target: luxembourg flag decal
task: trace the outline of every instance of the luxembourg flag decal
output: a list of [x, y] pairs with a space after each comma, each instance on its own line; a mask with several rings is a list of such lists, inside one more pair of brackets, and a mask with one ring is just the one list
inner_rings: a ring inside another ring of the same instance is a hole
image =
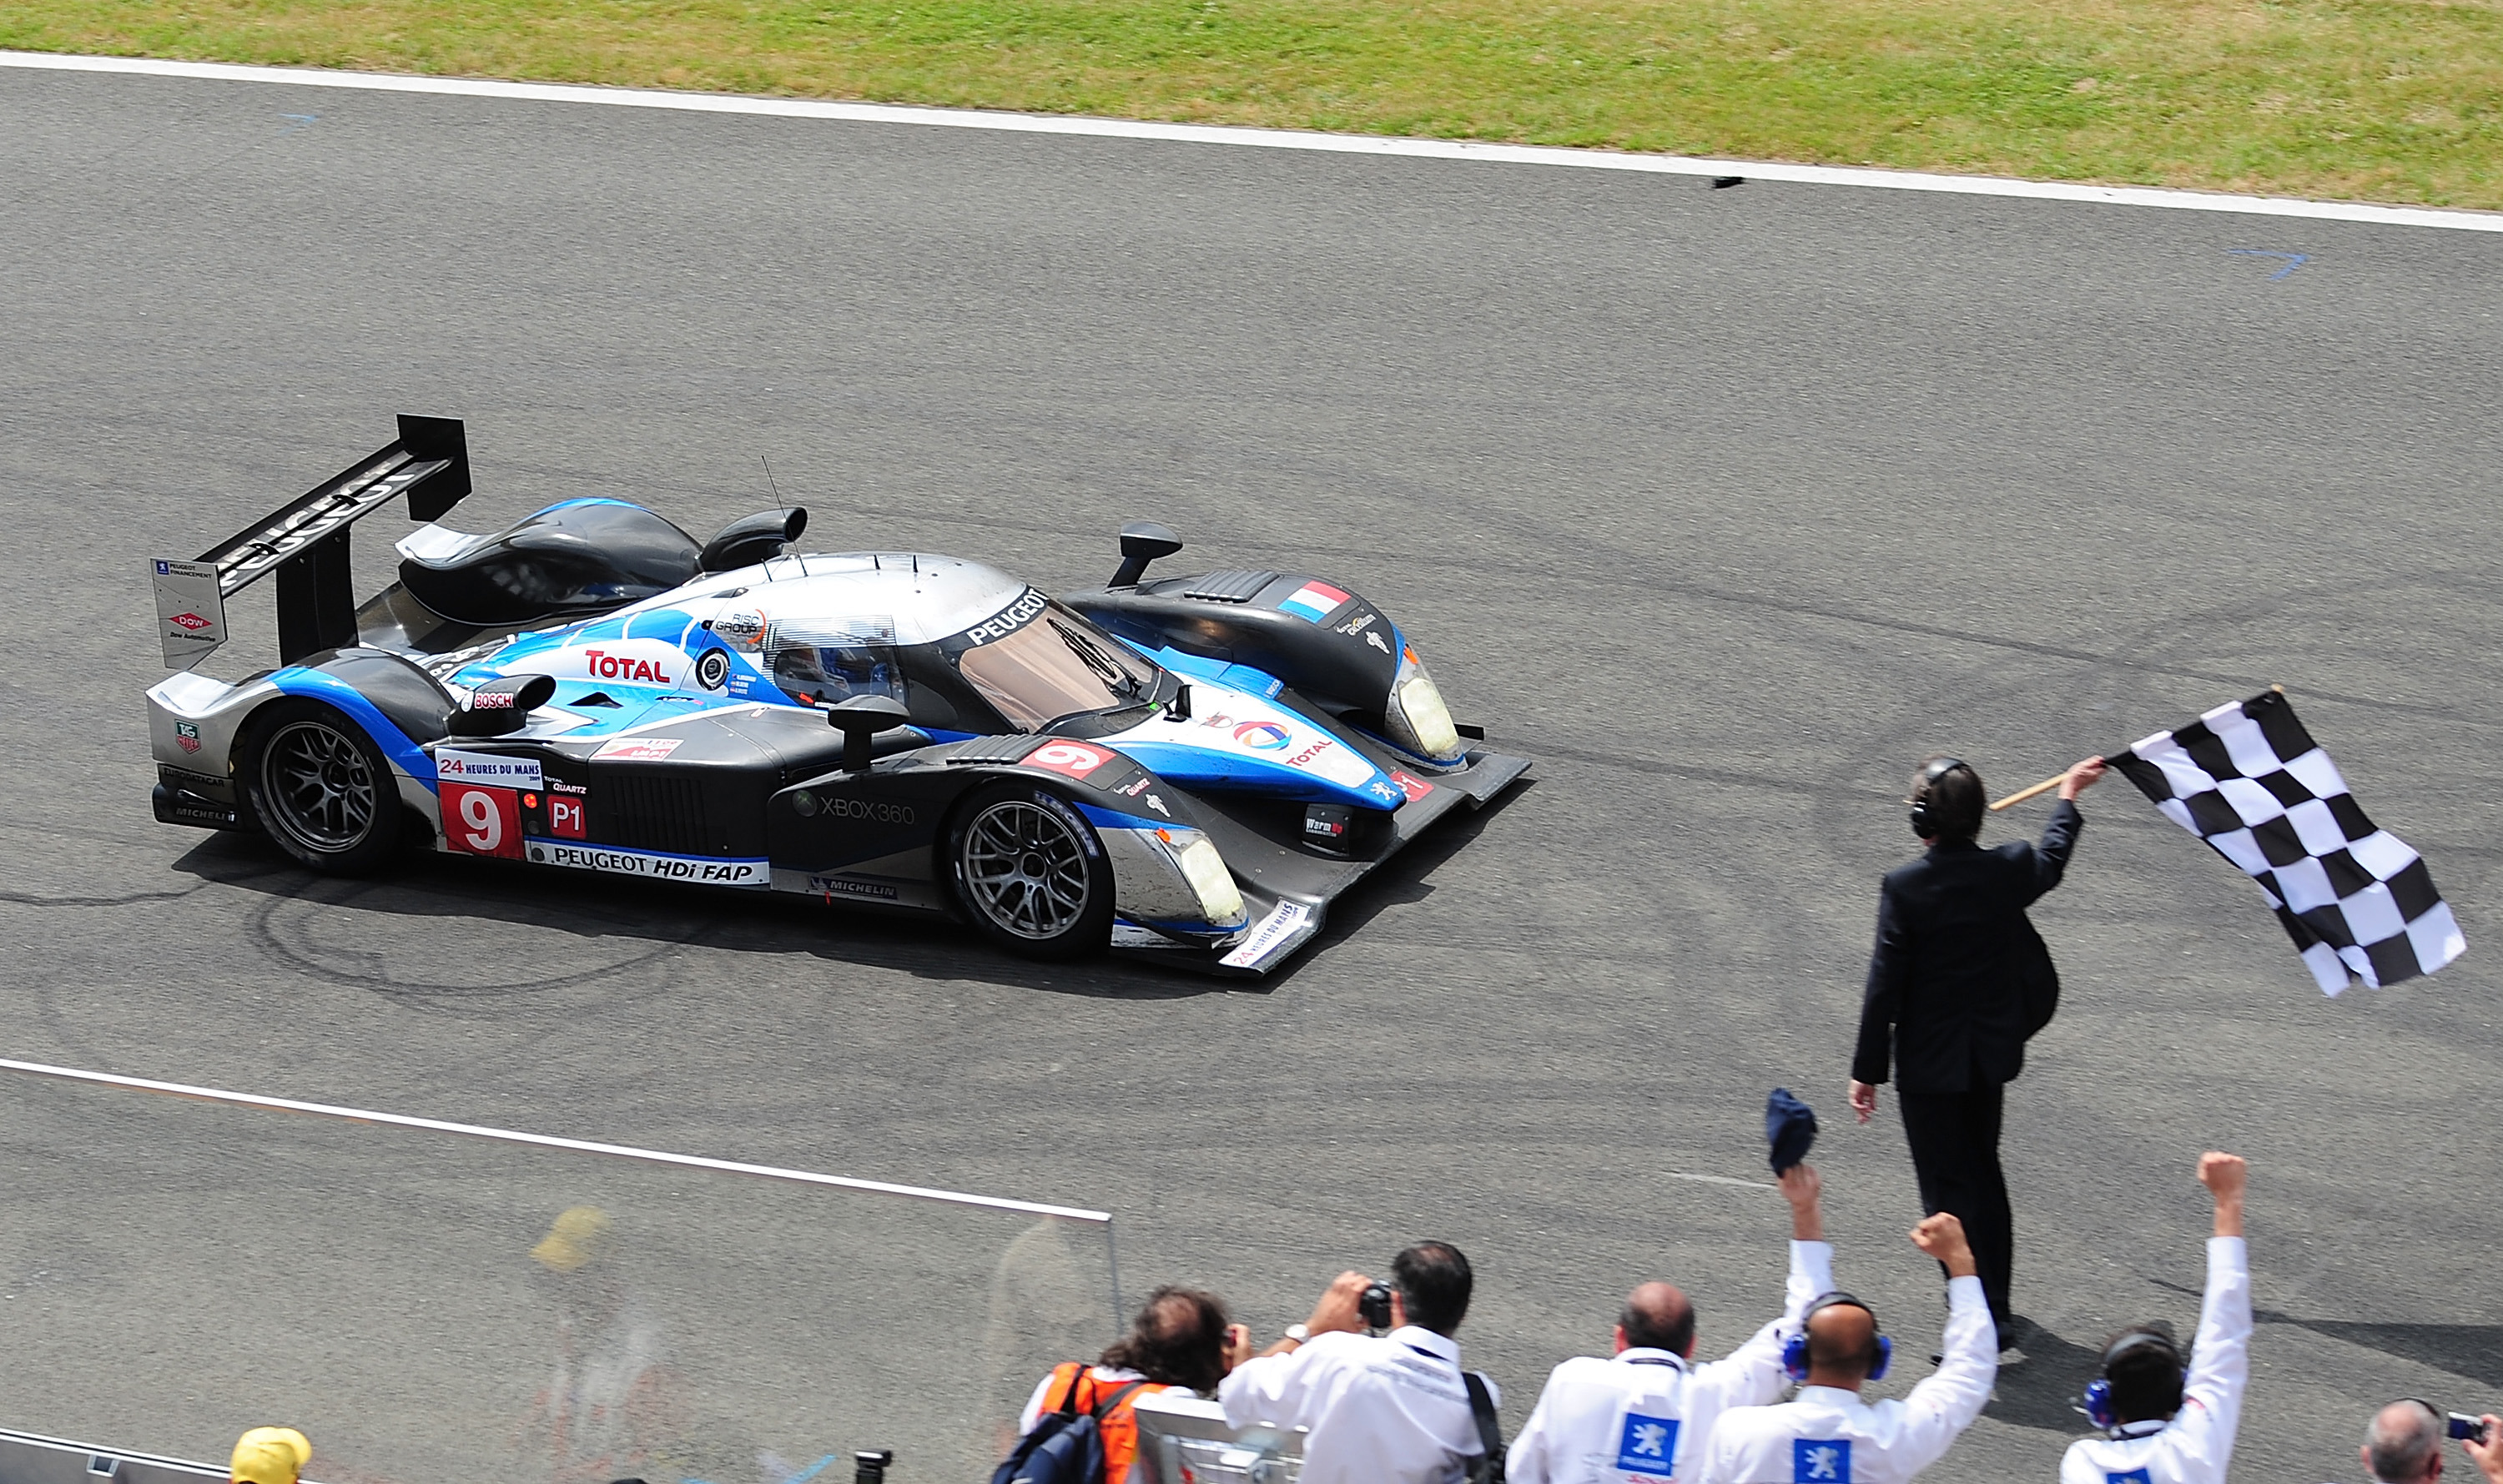
[[1282, 601], [1281, 608], [1316, 624], [1323, 623], [1329, 615], [1349, 600], [1349, 593], [1317, 580], [1312, 580]]

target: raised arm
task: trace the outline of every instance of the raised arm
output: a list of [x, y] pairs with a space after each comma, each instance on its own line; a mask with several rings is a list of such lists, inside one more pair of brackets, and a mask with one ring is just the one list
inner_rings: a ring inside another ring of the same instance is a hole
[[1783, 1315], [1767, 1323], [1725, 1360], [1697, 1368], [1697, 1383], [1718, 1389], [1727, 1406], [1761, 1405], [1776, 1400], [1787, 1379], [1779, 1362], [1786, 1335], [1795, 1332], [1807, 1305], [1816, 1298], [1833, 1291], [1832, 1249], [1825, 1240], [1821, 1203], [1821, 1180], [1813, 1166], [1801, 1163], [1779, 1175], [1779, 1188], [1792, 1212], [1792, 1238]]
[[1925, 1219], [1911, 1233], [1915, 1246], [1946, 1266], [1949, 1310], [1939, 1369], [1916, 1385], [1906, 1400], [1902, 1452], [1895, 1456], [1907, 1475], [1936, 1462], [1975, 1419], [1989, 1399], [1997, 1368], [1995, 1326], [1977, 1273], [1975, 1262], [1960, 1221], [1952, 1214], [1942, 1212]]
[[[1306, 1364], [1311, 1343], [1283, 1339], [1258, 1356], [1240, 1362], [1221, 1382], [1217, 1393], [1230, 1424], [1239, 1428], [1264, 1422], [1289, 1427], [1311, 1423], [1303, 1411], [1312, 1403], [1313, 1376], [1328, 1368]], [[1357, 1298], [1370, 1281], [1364, 1274], [1350, 1271], [1339, 1274], [1319, 1301], [1306, 1325], [1314, 1342], [1335, 1332], [1361, 1331], [1356, 1309]]]
[[2052, 890], [2061, 881], [2083, 821], [2074, 802], [2078, 794], [2104, 777], [2107, 765], [2100, 757], [2085, 759], [2073, 765], [2063, 777], [2056, 805], [2034, 854], [2035, 873], [2028, 903]]
[[2246, 1162], [2238, 1156], [2211, 1151], [2202, 1156], [2197, 1174], [2213, 1197], [2213, 1234], [2208, 1243], [2208, 1273], [2201, 1317], [2184, 1384], [2183, 1404], [2171, 1429], [2183, 1452], [2211, 1461], [2215, 1478], [2224, 1476], [2236, 1439], [2240, 1410], [2249, 1372], [2248, 1347], [2253, 1326], [2246, 1249], [2244, 1237], [2244, 1197], [2247, 1177]]

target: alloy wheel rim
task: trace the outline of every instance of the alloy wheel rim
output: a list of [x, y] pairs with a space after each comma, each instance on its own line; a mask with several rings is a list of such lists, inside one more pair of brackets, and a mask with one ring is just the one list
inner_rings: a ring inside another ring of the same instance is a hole
[[985, 807], [968, 826], [961, 858], [963, 876], [974, 904], [995, 927], [1021, 938], [1042, 942], [1061, 935], [1078, 922], [1085, 910], [1090, 883], [1087, 856], [1072, 826], [1049, 811], [1022, 800], [1008, 800]]
[[362, 747], [337, 728], [319, 722], [299, 721], [282, 727], [266, 747], [262, 771], [263, 795], [271, 801], [273, 820], [292, 840], [308, 849], [325, 854], [339, 854], [360, 844], [370, 831], [376, 813], [377, 784]]

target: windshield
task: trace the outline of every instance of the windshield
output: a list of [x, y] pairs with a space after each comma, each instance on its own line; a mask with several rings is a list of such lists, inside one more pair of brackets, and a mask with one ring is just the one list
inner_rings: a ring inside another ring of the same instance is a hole
[[1153, 695], [1158, 670], [1060, 602], [1047, 601], [1034, 621], [1006, 636], [963, 650], [956, 658], [962, 676], [1013, 725], [1029, 732], [1064, 717], [1145, 701]]

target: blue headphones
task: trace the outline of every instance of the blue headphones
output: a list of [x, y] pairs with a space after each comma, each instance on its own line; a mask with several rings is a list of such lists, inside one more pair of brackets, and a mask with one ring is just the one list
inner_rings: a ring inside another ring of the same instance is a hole
[[1910, 801], [1909, 821], [1915, 834], [1925, 839], [1933, 838], [1937, 834], [1938, 821], [1930, 799], [1931, 788], [1946, 774], [1959, 768], [1969, 768], [1969, 764], [1958, 759], [1941, 757], [1927, 764], [1923, 769]]
[[[1824, 1295], [1812, 1301], [1802, 1315], [1799, 1331], [1783, 1342], [1782, 1361], [1784, 1370], [1793, 1382], [1804, 1382], [1809, 1372], [1807, 1324], [1816, 1314], [1829, 1307], [1841, 1306], [1857, 1307], [1869, 1314], [1873, 1325], [1876, 1317], [1869, 1306], [1847, 1292], [1836, 1291]], [[1892, 1340], [1880, 1332], [1873, 1338], [1873, 1359], [1865, 1379], [1872, 1382], [1884, 1379], [1891, 1362]]]
[[2098, 1377], [2087, 1386], [2081, 1400], [2082, 1410], [2095, 1427], [2109, 1431], [2121, 1425], [2113, 1408], [2109, 1371], [2115, 1361], [2135, 1350], [2147, 1347], [2161, 1350], [2180, 1369], [2180, 1355], [2171, 1336], [2152, 1327], [2128, 1331], [2115, 1338], [2106, 1350], [2100, 1363]]

